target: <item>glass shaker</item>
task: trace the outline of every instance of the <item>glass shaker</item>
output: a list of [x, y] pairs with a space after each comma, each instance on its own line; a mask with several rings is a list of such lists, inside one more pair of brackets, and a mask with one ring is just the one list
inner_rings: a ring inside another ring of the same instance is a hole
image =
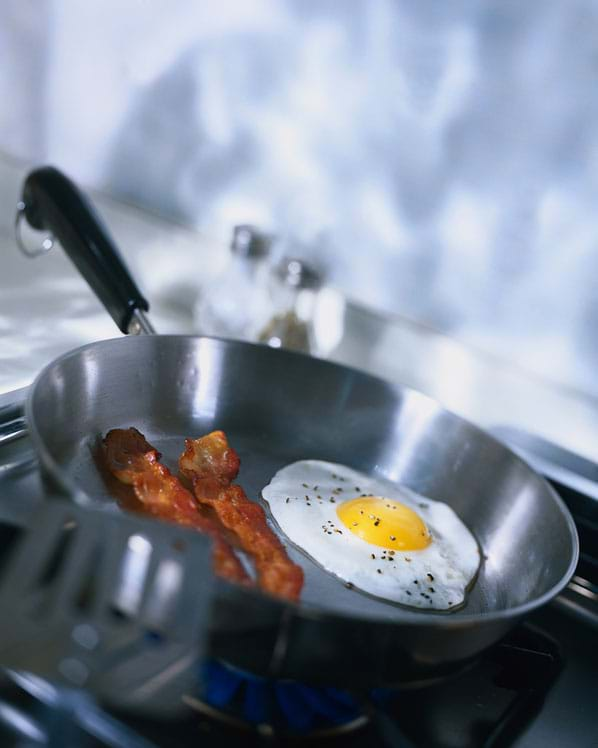
[[259, 332], [258, 340], [273, 347], [281, 347], [308, 353], [314, 352], [313, 317], [317, 294], [322, 284], [320, 273], [305, 261], [295, 258], [283, 258], [273, 269], [270, 279], [270, 296], [274, 311], [267, 323]]
[[196, 305], [195, 312], [195, 326], [203, 334], [246, 340], [255, 340], [272, 314], [272, 304], [270, 300], [268, 285], [269, 269], [268, 260], [272, 243], [272, 237], [250, 225], [237, 225], [234, 229], [230, 250], [231, 254], [230, 260], [223, 272], [208, 286]]

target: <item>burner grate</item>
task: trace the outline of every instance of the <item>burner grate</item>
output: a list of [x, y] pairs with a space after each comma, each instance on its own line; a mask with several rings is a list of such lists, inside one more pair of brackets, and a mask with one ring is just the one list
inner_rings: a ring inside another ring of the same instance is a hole
[[564, 663], [560, 648], [556, 641], [535, 627], [526, 624], [513, 631], [504, 641], [483, 654], [472, 668], [450, 682], [412, 692], [403, 692], [393, 704], [391, 716], [415, 745], [424, 745], [430, 748], [493, 748], [510, 745], [521, 731], [536, 715], [559, 674]]

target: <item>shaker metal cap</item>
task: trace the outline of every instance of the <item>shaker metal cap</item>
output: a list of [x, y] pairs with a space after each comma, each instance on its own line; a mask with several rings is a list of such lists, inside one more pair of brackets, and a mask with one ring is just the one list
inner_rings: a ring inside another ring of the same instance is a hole
[[289, 286], [299, 289], [318, 289], [322, 284], [322, 275], [316, 267], [299, 258], [285, 257], [278, 263], [275, 272], [280, 281]]
[[231, 251], [238, 256], [249, 258], [257, 258], [267, 256], [270, 252], [273, 239], [271, 235], [265, 233], [254, 226], [249, 224], [242, 224], [234, 227], [231, 245]]

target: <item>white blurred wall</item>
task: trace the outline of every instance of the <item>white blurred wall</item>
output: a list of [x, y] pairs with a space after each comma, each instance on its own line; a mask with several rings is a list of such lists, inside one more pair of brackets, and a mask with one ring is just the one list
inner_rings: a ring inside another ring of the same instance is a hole
[[598, 394], [598, 298], [593, 286], [598, 264], [598, 3], [592, 0], [499, 0], [482, 3], [381, 0], [134, 0], [2, 0], [0, 14], [0, 149], [31, 162], [53, 162], [84, 183], [222, 235], [239, 221], [253, 221], [292, 237], [325, 262], [335, 284], [370, 306], [416, 318], [550, 378]]

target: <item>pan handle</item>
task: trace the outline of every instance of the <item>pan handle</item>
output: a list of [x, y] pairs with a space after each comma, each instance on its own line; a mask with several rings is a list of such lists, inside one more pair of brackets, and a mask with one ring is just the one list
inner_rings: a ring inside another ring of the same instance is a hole
[[23, 185], [21, 202], [18, 207], [17, 228], [22, 217], [35, 229], [49, 231], [61, 244], [63, 248], [112, 317], [123, 333], [154, 333], [153, 328], [143, 313], [149, 310], [149, 305], [132, 278], [115, 244], [91, 204], [73, 182], [57, 169], [47, 166], [30, 172]]

